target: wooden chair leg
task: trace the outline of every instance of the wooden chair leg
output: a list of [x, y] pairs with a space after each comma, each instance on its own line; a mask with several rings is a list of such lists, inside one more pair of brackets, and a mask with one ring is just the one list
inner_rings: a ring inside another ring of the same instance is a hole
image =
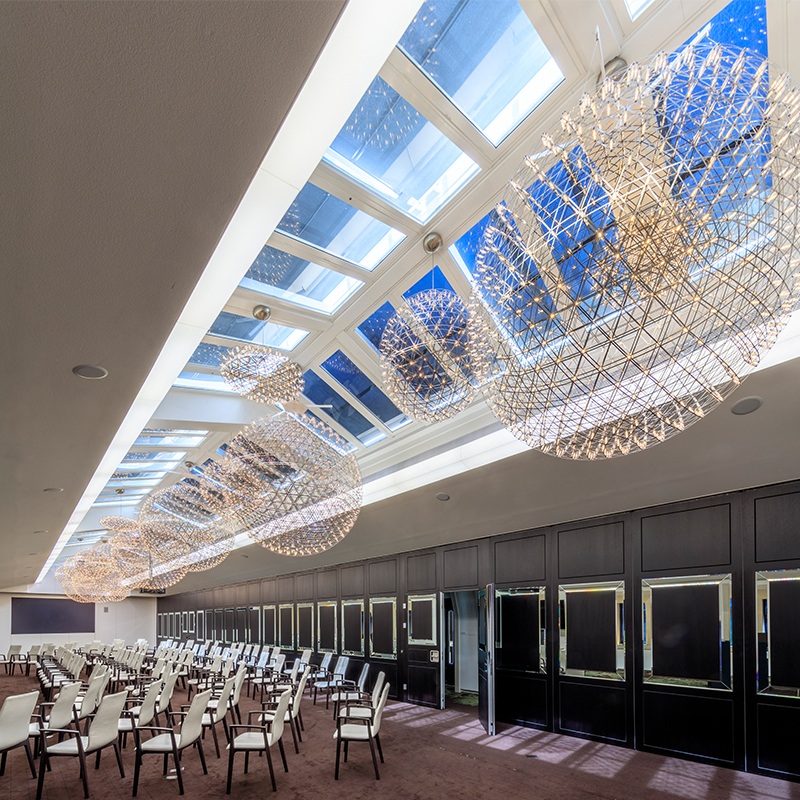
[[246, 750], [245, 752], [244, 773], [246, 774], [248, 773], [249, 763], [249, 751]]
[[374, 738], [377, 745], [381, 763], [385, 763], [384, 758], [382, 751], [382, 748], [379, 734], [376, 734]]
[[136, 797], [137, 795], [141, 761], [142, 760], [141, 749], [137, 741], [135, 748], [135, 765], [132, 797]]
[[124, 778], [125, 776], [124, 769], [121, 757], [121, 753], [118, 742], [114, 742], [113, 745], [121, 777]]
[[81, 765], [81, 776], [84, 788], [84, 797], [88, 800], [90, 793], [88, 783], [88, 773], [85, 754], [80, 752], [79, 757]]
[[229, 749], [229, 754], [227, 775], [226, 794], [231, 794], [232, 775], [234, 758], [234, 749], [231, 745]]
[[276, 783], [275, 779], [273, 763], [271, 757], [271, 751], [269, 747], [267, 747], [266, 750], [267, 759], [269, 768], [272, 786], [273, 792], [277, 791]]
[[201, 739], [198, 739], [196, 743], [197, 745], [200, 758], [203, 770], [203, 773], [207, 775], [208, 773], [204, 752], [202, 741]]
[[370, 734], [369, 741], [374, 768], [375, 770], [376, 780], [379, 780], [380, 778], [377, 760], [373, 738]]
[[220, 758], [220, 752], [216, 730], [216, 726], [213, 722], [210, 726], [214, 741], [216, 752], [217, 758]]
[[345, 739], [344, 746], [344, 760], [345, 764], [347, 762], [349, 746], [349, 741]]
[[284, 767], [284, 771], [288, 773], [288, 766], [285, 754], [285, 750], [283, 744], [282, 739], [278, 739], [278, 744], [280, 752]]
[[182, 778], [182, 769], [180, 761], [180, 755], [177, 749], [177, 747], [173, 747], [173, 758], [175, 766], [180, 795], [184, 795], [184, 788]]
[[336, 752], [335, 773], [335, 780], [338, 780], [339, 772], [340, 759], [341, 743], [341, 736], [337, 736], [337, 748]]
[[29, 740], [24, 741], [24, 745], [26, 752], [27, 758], [32, 775], [33, 779], [37, 777], [34, 763], [33, 756], [30, 745]]
[[295, 728], [295, 722], [294, 718], [290, 714], [290, 727], [294, 743], [295, 750], [298, 755], [299, 753], [299, 749], [297, 735]]
[[7, 758], [7, 751], [3, 751], [0, 757], [0, 776], [4, 775], [6, 766]]
[[41, 749], [41, 756], [37, 789], [36, 800], [41, 800], [45, 772], [46, 770], [46, 758], [47, 760], [46, 748], [43, 741]]

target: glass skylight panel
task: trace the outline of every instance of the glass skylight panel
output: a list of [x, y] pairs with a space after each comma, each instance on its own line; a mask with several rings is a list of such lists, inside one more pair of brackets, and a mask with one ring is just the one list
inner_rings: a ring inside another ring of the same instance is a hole
[[290, 351], [306, 337], [309, 332], [223, 311], [219, 315], [209, 330], [209, 334], [242, 341], [255, 343]]
[[210, 343], [202, 342], [195, 350], [187, 363], [193, 365], [214, 367], [218, 368], [224, 355], [228, 353], [232, 348]]
[[207, 431], [191, 433], [195, 435], [183, 435], [189, 432], [166, 432], [148, 435], [144, 432], [134, 441], [134, 446], [198, 447], [206, 437]]
[[421, 222], [425, 222], [478, 170], [478, 166], [384, 81], [376, 77], [326, 153], [324, 160], [380, 196], [400, 210]]
[[240, 286], [301, 307], [327, 314], [335, 312], [364, 283], [358, 279], [341, 274], [322, 266], [266, 245], [241, 281]]
[[498, 145], [563, 80], [563, 75], [517, 0], [432, 0], [425, 2], [397, 45], [494, 145]]
[[451, 285], [438, 266], [435, 267], [406, 291], [403, 293], [403, 297], [407, 299], [420, 292], [427, 291], [434, 289], [446, 291], [454, 291]]
[[304, 375], [305, 385], [303, 394], [312, 404], [331, 407], [322, 409], [324, 412], [367, 447], [385, 438], [385, 434], [376, 427], [312, 371], [308, 370]]
[[625, 4], [627, 8], [631, 20], [635, 20], [643, 10], [644, 11], [654, 0], [625, 0]]
[[229, 386], [221, 375], [186, 371], [182, 371], [172, 385], [178, 388], [184, 388], [236, 393], [236, 390]]
[[[301, 415], [294, 415], [297, 420], [316, 435], [323, 439], [327, 443], [343, 454], [347, 454], [356, 451], [357, 448], [347, 440], [337, 434], [335, 438], [329, 434], [325, 436], [325, 432], [332, 430], [329, 425], [322, 420], [319, 416], [308, 410]], [[326, 426], [322, 430], [310, 424], [313, 420], [324, 424]]]
[[768, 40], [766, 24], [766, 6], [764, 0], [733, 0], [708, 22], [696, 35], [689, 38], [685, 44], [692, 42], [702, 34], [712, 41], [749, 49], [759, 53], [764, 56], [768, 56]]
[[395, 310], [391, 303], [386, 302], [368, 318], [363, 322], [356, 329], [363, 338], [378, 352], [381, 339], [386, 326], [391, 318], [396, 314]]
[[396, 430], [412, 421], [401, 413], [389, 399], [340, 349], [321, 364], [322, 368], [391, 430]]
[[280, 232], [318, 248], [367, 270], [372, 270], [401, 242], [405, 239], [405, 235], [312, 184], [307, 182], [277, 227]]
[[475, 271], [476, 263], [476, 257], [483, 241], [484, 233], [489, 223], [491, 214], [488, 214], [480, 220], [448, 249], [449, 254], [451, 255], [467, 278], [472, 282]]
[[159, 470], [164, 469], [170, 469], [173, 464], [177, 463], [188, 454], [186, 451], [179, 452], [175, 451], [163, 452], [128, 452], [117, 469], [122, 470], [132, 469], [136, 470], [155, 469]]

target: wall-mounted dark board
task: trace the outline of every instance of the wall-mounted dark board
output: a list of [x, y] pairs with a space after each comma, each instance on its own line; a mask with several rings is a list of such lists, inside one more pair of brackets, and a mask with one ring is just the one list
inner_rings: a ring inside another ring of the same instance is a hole
[[423, 600], [416, 600], [411, 604], [410, 611], [409, 638], [419, 641], [434, 640], [434, 630], [433, 625], [436, 618], [435, 601], [431, 599], [425, 599]]
[[319, 644], [319, 649], [327, 651], [336, 651], [337, 647], [336, 636], [336, 625], [337, 605], [318, 606]]
[[314, 648], [313, 627], [313, 615], [314, 609], [313, 605], [300, 605], [297, 609], [297, 648], [300, 649]]
[[263, 644], [273, 646], [277, 645], [277, 616], [275, 606], [263, 608], [263, 621], [264, 639]]
[[559, 577], [567, 578], [621, 574], [624, 570], [624, 528], [621, 522], [578, 529], [558, 531], [558, 557]]
[[314, 574], [312, 573], [303, 574], [297, 575], [295, 584], [296, 598], [298, 601], [314, 599]]
[[566, 609], [566, 639], [567, 665], [569, 669], [609, 672], [615, 672], [617, 647], [616, 634], [616, 597], [614, 591], [567, 592]]
[[391, 656], [396, 655], [395, 626], [395, 602], [388, 601], [371, 603], [372, 627], [372, 638], [371, 655]]
[[445, 551], [443, 555], [444, 563], [444, 588], [478, 587], [478, 546], [469, 546]]
[[337, 570], [333, 569], [319, 572], [316, 574], [317, 588], [317, 599], [328, 599], [335, 598], [338, 592], [337, 587]]
[[760, 562], [800, 559], [800, 492], [755, 499], [755, 528], [756, 560]]
[[341, 595], [344, 597], [356, 597], [365, 595], [365, 571], [363, 565], [342, 567], [340, 576], [341, 584]]
[[407, 588], [410, 593], [415, 592], [436, 590], [437, 586], [436, 571], [436, 557], [435, 553], [426, 553], [424, 554], [409, 556], [407, 559]]
[[732, 763], [734, 759], [734, 705], [729, 697], [706, 697], [665, 692], [649, 691], [643, 691], [643, 742], [646, 747], [668, 750]]
[[387, 594], [395, 594], [397, 585], [397, 563], [396, 559], [393, 559], [385, 561], [369, 563], [369, 594], [373, 596]]
[[294, 606], [288, 605], [286, 606], [280, 606], [278, 610], [279, 615], [278, 619], [279, 627], [279, 644], [281, 648], [285, 648], [290, 650], [294, 649], [294, 630], [293, 626], [294, 610]]
[[288, 577], [282, 577], [278, 579], [278, 598], [280, 602], [289, 602], [294, 600], [295, 582], [294, 576], [290, 576]]
[[529, 595], [502, 595], [495, 600], [496, 616], [497, 667], [537, 672], [539, 668], [539, 646], [540, 632], [539, 619], [540, 601], [537, 594]]
[[731, 516], [729, 503], [714, 506], [645, 517], [641, 519], [642, 571], [649, 571], [704, 567], [718, 565], [727, 566], [731, 559]]
[[560, 729], [617, 741], [626, 741], [627, 736], [626, 713], [626, 690], [623, 686], [603, 685], [590, 685], [561, 681], [559, 685]]
[[79, 603], [69, 599], [34, 598], [22, 598], [12, 597], [11, 634], [18, 634], [95, 633], [95, 605]]
[[544, 581], [546, 576], [545, 557], [545, 536], [541, 535], [499, 542], [495, 542], [495, 582], [499, 584], [515, 583], [521, 585]]
[[349, 603], [351, 604], [343, 604], [343, 614], [342, 651], [347, 653], [363, 655], [364, 631], [364, 621], [363, 604]]
[[702, 584], [681, 586], [663, 586], [652, 589], [651, 611], [651, 626], [654, 675], [675, 678], [686, 678], [713, 681], [720, 681], [720, 628], [719, 589], [716, 584]]
[[800, 687], [800, 639], [797, 625], [800, 608], [800, 581], [774, 581], [770, 583], [768, 609], [770, 633], [770, 681], [773, 686]]

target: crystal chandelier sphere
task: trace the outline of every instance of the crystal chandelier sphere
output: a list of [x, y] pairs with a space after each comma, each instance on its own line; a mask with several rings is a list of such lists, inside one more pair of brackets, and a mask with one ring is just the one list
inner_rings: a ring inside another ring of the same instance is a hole
[[80, 602], [118, 602], [127, 596], [129, 587], [124, 584], [124, 577], [119, 570], [108, 545], [101, 545], [96, 547], [86, 549], [66, 560], [56, 573], [67, 596]]
[[266, 547], [288, 555], [303, 555], [328, 549], [343, 538], [355, 522], [361, 507], [362, 493], [361, 475], [355, 456], [348, 452], [347, 443], [327, 425], [305, 414], [282, 414], [276, 417], [255, 420], [235, 436], [227, 448], [226, 457], [209, 477], [225, 485], [229, 505], [239, 524], [250, 532], [251, 537]]
[[117, 563], [119, 569], [129, 582], [131, 587], [139, 587], [147, 589], [161, 589], [173, 585], [185, 577], [187, 570], [185, 566], [174, 567], [165, 565], [148, 547], [142, 539], [138, 531], [116, 535], [110, 542], [110, 550]]
[[99, 518], [99, 522], [100, 526], [107, 529], [122, 533], [130, 532], [136, 530], [138, 525], [137, 520], [129, 517], [114, 515]]
[[492, 216], [477, 258], [475, 292], [482, 307], [481, 322], [497, 347], [499, 375], [488, 384], [487, 399], [497, 418], [530, 447], [567, 459], [597, 459], [625, 455], [661, 443], [702, 418], [738, 386], [773, 343], [798, 303], [800, 253], [797, 243], [800, 134], [800, 97], [791, 80], [756, 52], [705, 42], [630, 67], [563, 115], [559, 131], [543, 137], [544, 151], [525, 158]]
[[238, 346], [230, 350], [222, 359], [220, 365], [220, 372], [226, 383], [234, 390], [248, 399], [262, 403], [288, 402], [296, 398], [304, 388], [303, 370], [299, 365], [280, 352], [261, 345], [248, 344]]
[[386, 325], [379, 347], [383, 385], [387, 395], [402, 412], [414, 420], [426, 423], [437, 422], [452, 417], [471, 403], [475, 396], [486, 368], [484, 361], [487, 351], [480, 329], [470, 324], [470, 310], [456, 293], [435, 289], [418, 293], [408, 298]]

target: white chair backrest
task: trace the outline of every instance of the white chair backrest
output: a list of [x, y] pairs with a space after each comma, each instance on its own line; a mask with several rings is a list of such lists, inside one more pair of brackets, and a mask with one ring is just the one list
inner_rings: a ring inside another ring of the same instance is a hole
[[330, 666], [330, 663], [332, 659], [332, 653], [326, 653], [323, 657], [319, 670], [323, 673], [327, 672]]
[[101, 673], [90, 679], [87, 689], [80, 707], [78, 718], [82, 720], [94, 712], [100, 702], [103, 691], [110, 676], [106, 673]]
[[100, 704], [90, 727], [86, 752], [91, 752], [111, 743], [117, 738], [119, 730], [119, 720], [127, 698], [128, 692], [124, 691], [104, 697]]
[[312, 649], [304, 649], [300, 658], [301, 664], [303, 666], [310, 664], [311, 657], [312, 653]]
[[46, 656], [52, 655], [56, 646], [52, 642], [43, 644], [42, 654]]
[[221, 671], [222, 663], [222, 655], [215, 655], [213, 659], [212, 663], [209, 669], [213, 673], [218, 673]]
[[274, 646], [270, 658], [270, 662], [276, 662], [281, 652], [281, 646]]
[[349, 656], [340, 656], [337, 661], [336, 665], [333, 672], [334, 676], [338, 676], [343, 679], [345, 677], [347, 668], [349, 663]]
[[247, 674], [247, 669], [245, 664], [241, 663], [234, 677], [234, 686], [232, 702], [234, 706], [238, 705], [240, 698], [242, 687]]
[[278, 673], [282, 671], [284, 667], [285, 661], [285, 655], [281, 654], [277, 656], [277, 657], [274, 663], [274, 671]]
[[381, 694], [378, 706], [376, 710], [374, 719], [372, 723], [372, 735], [375, 736], [379, 734], [381, 725], [383, 711], [387, 701], [390, 685], [386, 683]]
[[192, 743], [198, 739], [202, 732], [202, 720], [212, 694], [212, 690], [209, 690], [196, 694], [185, 717], [184, 716], [180, 731], [180, 743], [182, 748]]
[[300, 704], [303, 698], [304, 693], [307, 680], [310, 674], [310, 666], [306, 666], [301, 677], [296, 690], [292, 698], [292, 717], [297, 718], [300, 708]]
[[171, 700], [175, 685], [180, 673], [176, 670], [169, 673], [164, 680], [164, 684], [158, 699], [158, 712], [160, 713], [167, 708]]
[[266, 666], [269, 656], [269, 650], [263, 650], [256, 664], [256, 670], [262, 670]]
[[280, 695], [272, 724], [268, 736], [268, 740], [270, 745], [274, 744], [282, 737], [285, 719], [291, 698], [291, 690], [286, 690]]
[[9, 658], [14, 655], [20, 655], [22, 647], [21, 645], [10, 645], [8, 652], [8, 656]]
[[38, 690], [31, 692], [7, 697], [0, 708], [0, 750], [5, 750], [27, 741], [29, 734], [29, 725], [39, 694]]
[[385, 673], [382, 671], [379, 673], [372, 691], [371, 702], [373, 709], [377, 704], [379, 702], [380, 694], [382, 690], [385, 679]]
[[232, 693], [235, 680], [235, 677], [231, 677], [226, 680], [220, 693], [212, 719], [215, 723], [223, 719], [227, 713], [230, 699]]
[[366, 684], [369, 671], [369, 663], [365, 662], [357, 682], [357, 689], [364, 692]]
[[222, 677], [226, 678], [231, 675], [234, 669], [235, 665], [235, 660], [233, 657], [229, 657], [225, 663], [224, 667], [222, 671]]
[[47, 722], [49, 727], [56, 728], [66, 728], [73, 720], [73, 707], [81, 688], [81, 682], [75, 682], [62, 685], [53, 705]]
[[31, 661], [34, 657], [38, 656], [41, 650], [42, 646], [41, 644], [37, 644], [31, 646], [28, 652], [28, 656]]
[[300, 663], [300, 659], [296, 659], [293, 663], [292, 669], [289, 678], [290, 681], [293, 685], [297, 680], [297, 676], [299, 671]]
[[148, 688], [139, 711], [139, 715], [135, 718], [137, 727], [148, 726], [155, 716], [155, 710], [156, 702], [159, 696], [160, 690], [160, 681], [153, 681]]

